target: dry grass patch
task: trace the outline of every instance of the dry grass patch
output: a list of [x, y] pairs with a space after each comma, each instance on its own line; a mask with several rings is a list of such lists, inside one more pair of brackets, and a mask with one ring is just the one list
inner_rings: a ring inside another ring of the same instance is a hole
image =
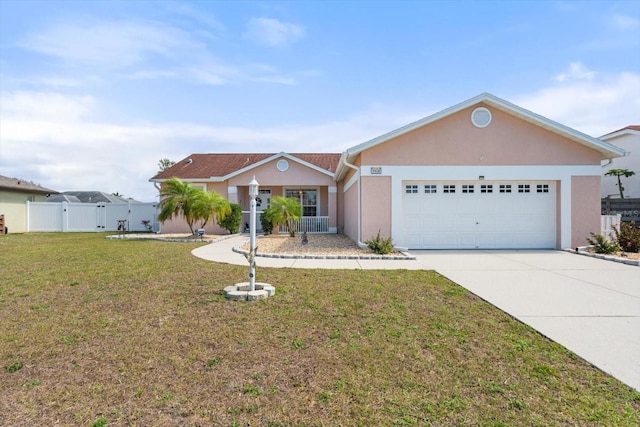
[[640, 394], [435, 273], [426, 271], [397, 271], [258, 269], [258, 279], [277, 286], [275, 297], [253, 303], [227, 301], [220, 293], [224, 286], [246, 280], [247, 268], [207, 262], [189, 254], [199, 243], [174, 243], [154, 241], [106, 240], [101, 234], [31, 234], [1, 236], [0, 330], [0, 425], [168, 425], [270, 426], [401, 425], [639, 425]]

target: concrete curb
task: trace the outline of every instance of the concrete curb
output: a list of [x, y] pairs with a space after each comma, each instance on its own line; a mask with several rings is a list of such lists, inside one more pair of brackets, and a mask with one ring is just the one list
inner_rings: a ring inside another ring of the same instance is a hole
[[599, 259], [616, 262], [629, 265], [636, 266], [640, 266], [640, 260], [635, 260], [627, 259], [611, 255], [600, 254], [587, 251], [594, 246], [583, 246], [575, 249], [564, 249], [564, 251], [576, 254]]
[[[416, 260], [416, 257], [406, 252], [401, 252], [404, 256], [374, 255], [321, 255], [307, 255], [285, 254], [263, 253], [257, 253], [256, 257], [287, 259], [308, 259], [331, 260]], [[247, 242], [245, 242], [240, 245], [233, 247], [232, 251], [239, 254], [246, 255], [249, 252], [240, 248]]]

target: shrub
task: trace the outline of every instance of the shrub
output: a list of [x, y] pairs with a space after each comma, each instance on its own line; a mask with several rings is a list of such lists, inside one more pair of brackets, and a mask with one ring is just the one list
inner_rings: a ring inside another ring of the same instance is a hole
[[272, 234], [275, 223], [275, 217], [277, 213], [273, 207], [264, 210], [260, 216], [260, 220], [262, 228], [263, 233], [266, 235]]
[[373, 252], [377, 254], [384, 255], [390, 253], [393, 249], [393, 243], [391, 237], [387, 238], [382, 238], [380, 235], [380, 231], [378, 231], [377, 236], [371, 239], [364, 241], [367, 245]]
[[218, 222], [220, 226], [228, 231], [232, 234], [238, 233], [239, 231], [242, 220], [242, 207], [238, 204], [231, 204], [231, 213], [225, 216], [224, 219]]
[[591, 238], [587, 238], [588, 243], [594, 247], [595, 252], [601, 254], [609, 254], [617, 252], [620, 249], [616, 243], [608, 241], [605, 237], [600, 234], [591, 233]]
[[621, 223], [619, 228], [614, 228], [616, 239], [618, 245], [622, 251], [629, 252], [637, 253], [640, 248], [640, 227], [636, 226], [635, 222], [629, 223], [625, 223]]

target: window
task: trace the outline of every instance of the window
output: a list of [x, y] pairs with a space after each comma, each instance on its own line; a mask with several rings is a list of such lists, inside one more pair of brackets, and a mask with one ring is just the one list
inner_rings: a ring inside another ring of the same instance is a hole
[[443, 188], [443, 193], [455, 193], [456, 187], [455, 185], [444, 185]]
[[405, 185], [405, 193], [408, 194], [417, 194], [418, 192], [418, 185]]
[[502, 183], [499, 187], [499, 192], [502, 193], [510, 193], [512, 192], [510, 184], [506, 184], [502, 185]]
[[27, 197], [27, 201], [30, 202], [35, 202], [35, 197], [32, 195], [28, 195]]
[[462, 193], [474, 193], [474, 185], [462, 185]]
[[492, 193], [493, 191], [493, 185], [481, 185], [481, 193]]
[[547, 184], [538, 184], [537, 187], [537, 193], [548, 193], [549, 191], [549, 185]]
[[425, 185], [424, 188], [424, 192], [427, 193], [435, 193], [437, 192], [437, 188], [436, 185]]
[[518, 192], [521, 193], [530, 193], [530, 185], [526, 184], [521, 184], [519, 185], [518, 186]]
[[302, 216], [306, 217], [310, 216], [314, 217], [317, 216], [317, 191], [312, 189], [287, 189], [285, 192], [285, 197], [292, 197], [298, 199], [302, 207]]

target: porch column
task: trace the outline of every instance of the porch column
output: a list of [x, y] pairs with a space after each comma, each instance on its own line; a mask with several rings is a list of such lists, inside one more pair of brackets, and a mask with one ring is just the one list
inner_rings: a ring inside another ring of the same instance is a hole
[[232, 203], [237, 204], [238, 202], [238, 191], [237, 186], [229, 186], [227, 191], [228, 195], [228, 199], [229, 203]]
[[329, 218], [329, 233], [337, 233], [337, 221], [338, 217], [337, 206], [337, 186], [328, 186], [328, 200], [327, 211]]

